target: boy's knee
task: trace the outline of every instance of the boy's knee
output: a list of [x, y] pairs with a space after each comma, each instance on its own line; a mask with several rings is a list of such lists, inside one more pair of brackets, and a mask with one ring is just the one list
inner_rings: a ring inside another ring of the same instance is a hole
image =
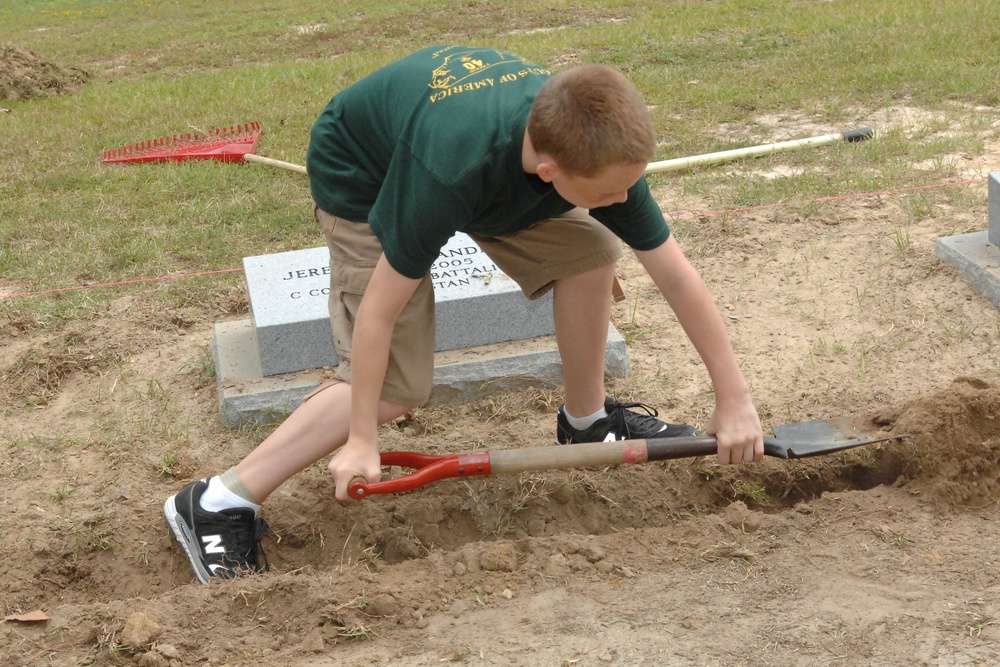
[[379, 404], [379, 423], [385, 423], [397, 419], [414, 409], [415, 406], [406, 405], [388, 402], [383, 400]]

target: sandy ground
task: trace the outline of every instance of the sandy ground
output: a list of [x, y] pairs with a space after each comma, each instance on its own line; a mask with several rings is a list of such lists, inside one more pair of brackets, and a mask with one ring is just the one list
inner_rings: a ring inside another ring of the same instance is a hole
[[[67, 667], [81, 665], [316, 667], [339, 665], [910, 665], [1000, 665], [1000, 522], [1000, 401], [997, 310], [935, 257], [935, 240], [943, 234], [986, 228], [986, 186], [979, 181], [961, 198], [935, 194], [932, 215], [915, 217], [906, 192], [698, 217], [683, 245], [717, 297], [766, 425], [843, 416], [872, 434], [910, 434], [906, 440], [810, 459], [721, 468], [711, 458], [439, 482], [407, 494], [337, 504], [322, 464], [295, 477], [270, 499], [263, 512], [280, 539], [266, 539], [270, 574], [200, 586], [161, 519], [162, 500], [195, 478], [225, 469], [248, 452], [264, 433], [227, 431], [218, 421], [214, 379], [205, 375], [205, 351], [216, 319], [245, 317], [245, 296], [220, 289], [216, 304], [163, 313], [150, 307], [139, 288], [98, 306], [81, 322], [49, 330], [8, 315], [0, 323], [3, 346], [0, 480], [0, 584], [6, 621], [0, 625], [0, 665]], [[632, 375], [609, 383], [609, 391], [655, 405], [670, 420], [703, 424], [712, 409], [711, 387], [697, 356], [633, 257], [618, 270], [628, 298], [615, 306], [615, 323], [629, 338]], [[425, 408], [383, 431], [383, 448], [438, 453], [537, 446], [553, 442], [559, 388], [536, 387], [490, 395], [468, 403]], [[996, 129], [984, 134], [986, 153], [973, 159], [954, 156], [960, 178], [985, 177], [982, 163], [1000, 165]], [[667, 212], [702, 211], [703, 205], [666, 186], [657, 192]]]

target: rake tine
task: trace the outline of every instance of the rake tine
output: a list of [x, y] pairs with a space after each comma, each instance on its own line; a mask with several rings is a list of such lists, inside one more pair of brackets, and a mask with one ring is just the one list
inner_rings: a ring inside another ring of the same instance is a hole
[[261, 133], [260, 123], [256, 121], [211, 128], [202, 132], [189, 132], [167, 135], [130, 144], [117, 149], [102, 151], [102, 160], [106, 162], [138, 162], [198, 159], [215, 159], [229, 162], [238, 161], [253, 153]]

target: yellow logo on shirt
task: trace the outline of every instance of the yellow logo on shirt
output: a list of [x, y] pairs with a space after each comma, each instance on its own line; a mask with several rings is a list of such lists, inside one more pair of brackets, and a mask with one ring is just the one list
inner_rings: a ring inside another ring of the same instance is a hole
[[[511, 54], [494, 50], [482, 49], [451, 51], [462, 47], [449, 47], [433, 54], [434, 59], [444, 55], [443, 63], [433, 70], [429, 87], [437, 91], [431, 94], [430, 102], [436, 102], [452, 95], [510, 82], [529, 75], [549, 75], [550, 71]], [[483, 75], [489, 70], [497, 66], [522, 64], [522, 69], [507, 71], [498, 78]]]

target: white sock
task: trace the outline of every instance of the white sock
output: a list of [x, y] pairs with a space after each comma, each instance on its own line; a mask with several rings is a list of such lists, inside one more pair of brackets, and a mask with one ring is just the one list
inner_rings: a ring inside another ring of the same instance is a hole
[[260, 506], [245, 499], [233, 492], [224, 485], [219, 476], [214, 476], [209, 481], [208, 487], [199, 499], [202, 509], [212, 512], [219, 512], [223, 510], [240, 507], [248, 507], [253, 509], [256, 513], [260, 511]]
[[588, 416], [579, 418], [573, 416], [562, 406], [562, 411], [570, 426], [579, 431], [587, 429], [597, 421], [601, 419], [606, 418], [608, 414], [603, 406], [596, 412]]

